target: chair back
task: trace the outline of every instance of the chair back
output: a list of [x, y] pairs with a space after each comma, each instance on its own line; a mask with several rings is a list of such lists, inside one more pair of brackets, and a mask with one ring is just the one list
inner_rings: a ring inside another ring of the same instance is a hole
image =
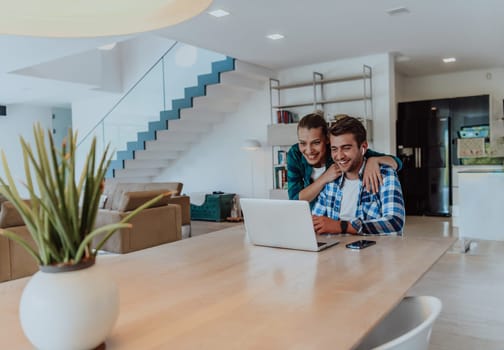
[[430, 296], [415, 296], [404, 298], [398, 306], [379, 323], [363, 341], [356, 350], [428, 350], [433, 323], [440, 314], [442, 307], [442, 303], [438, 298]]

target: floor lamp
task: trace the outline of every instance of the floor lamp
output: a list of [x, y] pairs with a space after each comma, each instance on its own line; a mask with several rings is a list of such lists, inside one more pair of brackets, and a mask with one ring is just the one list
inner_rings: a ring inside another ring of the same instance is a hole
[[252, 192], [252, 197], [255, 197], [255, 193], [254, 186], [255, 188], [254, 179], [254, 167], [253, 156], [252, 152], [254, 152], [258, 150], [261, 146], [260, 142], [258, 140], [252, 139], [248, 139], [243, 142], [242, 147], [245, 151], [250, 152], [250, 164], [251, 174]]

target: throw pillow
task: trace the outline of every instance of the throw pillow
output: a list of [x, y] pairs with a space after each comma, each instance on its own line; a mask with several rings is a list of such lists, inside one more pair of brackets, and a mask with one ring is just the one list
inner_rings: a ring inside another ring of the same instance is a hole
[[133, 210], [137, 208], [149, 200], [161, 194], [168, 194], [152, 205], [149, 208], [163, 206], [168, 204], [168, 201], [172, 193], [163, 189], [161, 190], [143, 191], [125, 192], [122, 196], [117, 210], [125, 212]]

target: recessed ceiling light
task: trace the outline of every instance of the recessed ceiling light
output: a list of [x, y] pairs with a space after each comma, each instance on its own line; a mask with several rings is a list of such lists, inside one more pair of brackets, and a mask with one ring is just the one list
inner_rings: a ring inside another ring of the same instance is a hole
[[215, 17], [220, 18], [218, 17], [223, 17], [229, 15], [230, 15], [230, 13], [224, 10], [220, 9], [216, 9], [207, 13]]
[[443, 62], [446, 63], [451, 63], [456, 62], [456, 58], [454, 57], [451, 57], [447, 58], [443, 58]]
[[265, 36], [268, 38], [272, 40], [276, 40], [283, 39], [284, 37], [284, 35], [277, 33], [273, 34], [272, 34]]
[[386, 13], [392, 16], [402, 15], [410, 13], [409, 9], [408, 9], [405, 7], [398, 7], [394, 8], [386, 10]]

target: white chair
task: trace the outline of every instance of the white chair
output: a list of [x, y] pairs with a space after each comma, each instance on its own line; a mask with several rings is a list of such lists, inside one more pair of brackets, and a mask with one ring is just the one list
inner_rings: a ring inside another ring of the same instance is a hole
[[440, 313], [443, 305], [439, 299], [431, 296], [415, 296], [413, 297], [405, 297], [397, 307], [390, 312], [371, 332], [361, 343], [356, 350], [428, 350], [432, 327], [434, 322]]

